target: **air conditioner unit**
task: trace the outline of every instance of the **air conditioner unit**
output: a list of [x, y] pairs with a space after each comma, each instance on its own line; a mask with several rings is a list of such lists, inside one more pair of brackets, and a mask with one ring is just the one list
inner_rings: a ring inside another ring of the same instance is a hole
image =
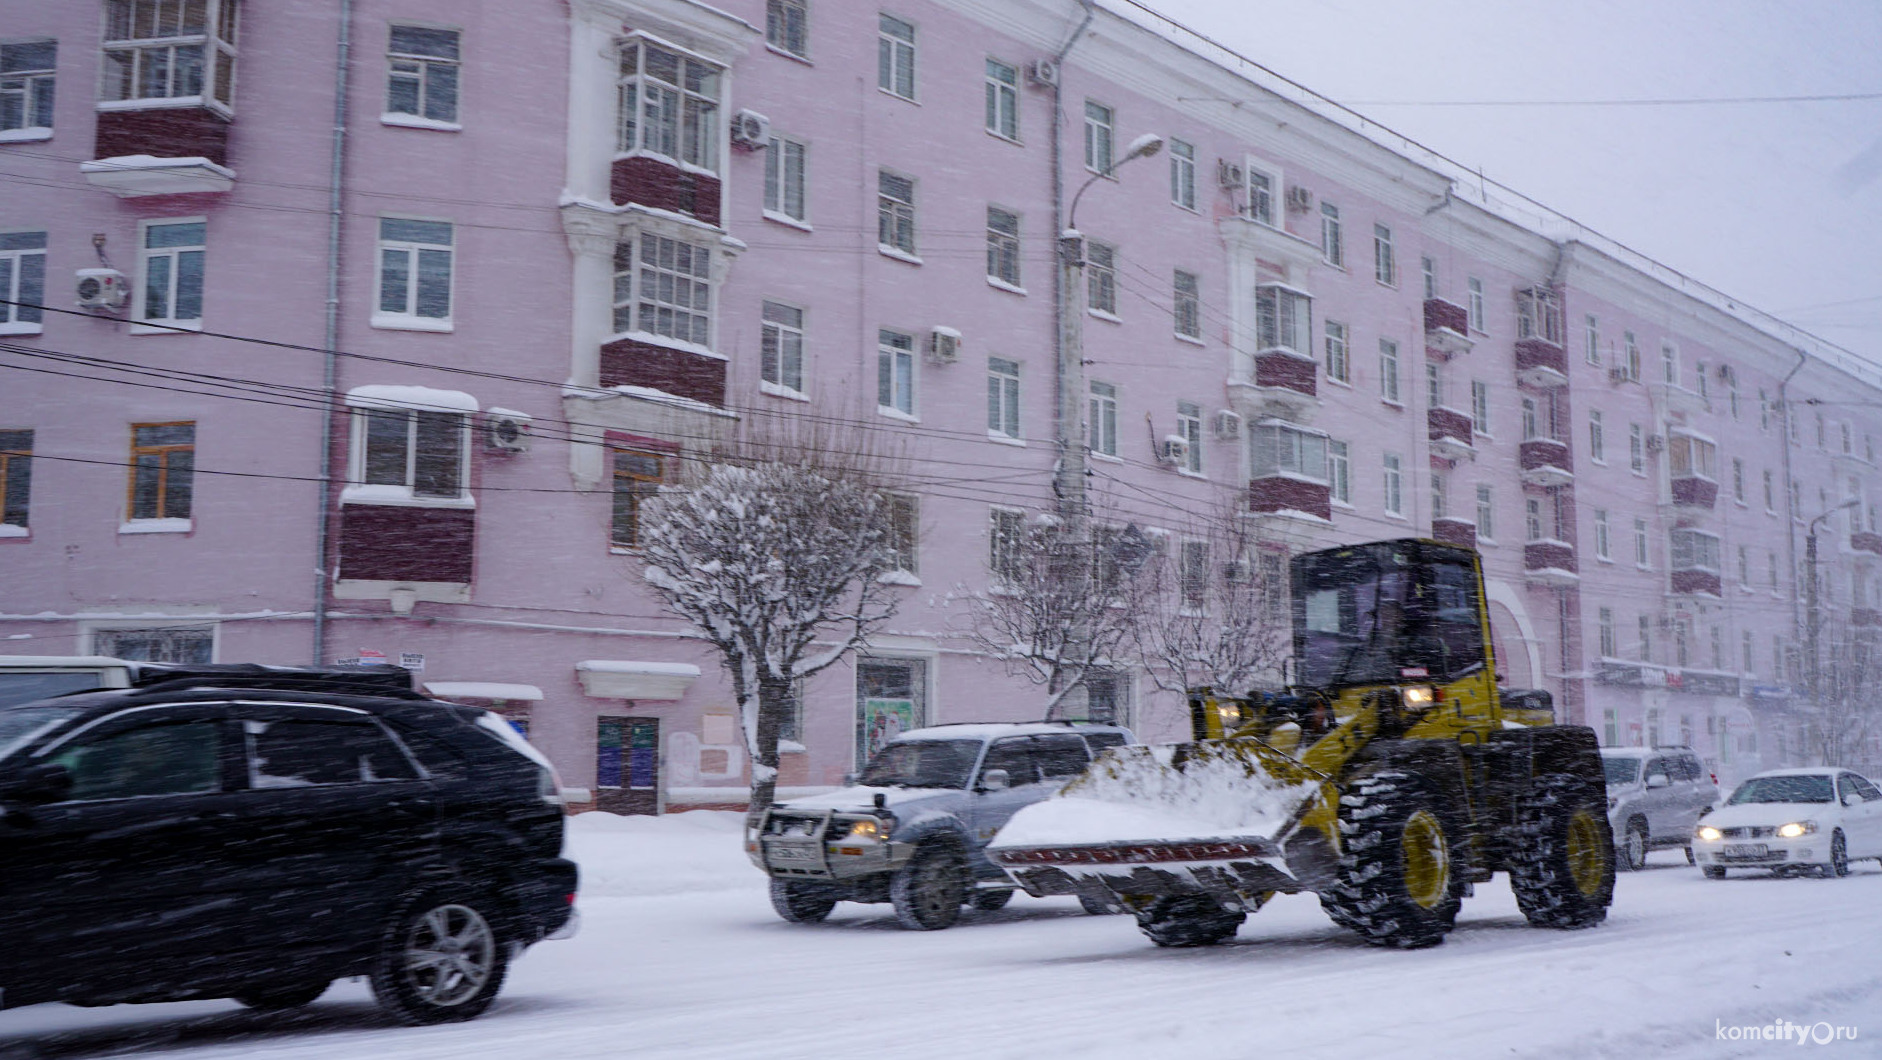
[[1649, 452], [1658, 452], [1664, 450], [1666, 446], [1666, 440], [1664, 435], [1658, 434], [1652, 434], [1647, 436], [1646, 441], [1646, 447]]
[[492, 408], [484, 414], [484, 435], [487, 447], [490, 451], [517, 453], [528, 451], [530, 444], [530, 426], [532, 418], [526, 414], [506, 409]]
[[1224, 409], [1217, 412], [1213, 420], [1213, 432], [1216, 438], [1223, 440], [1234, 440], [1240, 437], [1242, 423], [1242, 417], [1236, 412]]
[[1174, 465], [1181, 465], [1187, 461], [1190, 449], [1189, 443], [1185, 438], [1174, 435], [1164, 436], [1157, 448], [1157, 456], [1160, 461]]
[[1241, 188], [1246, 182], [1245, 171], [1242, 165], [1219, 158], [1217, 172], [1219, 186], [1226, 188]]
[[1286, 194], [1286, 204], [1289, 211], [1296, 212], [1304, 212], [1310, 209], [1313, 203], [1313, 193], [1308, 189], [1298, 185], [1288, 187]]
[[730, 128], [730, 136], [733, 144], [750, 149], [762, 149], [768, 144], [769, 134], [769, 119], [764, 115], [750, 109], [742, 109], [734, 115]]
[[1026, 71], [1028, 82], [1033, 85], [1041, 87], [1053, 87], [1059, 83], [1059, 67], [1052, 59], [1037, 59], [1028, 64]]
[[126, 277], [118, 270], [106, 268], [88, 268], [76, 270], [76, 290], [77, 304], [82, 307], [114, 309], [121, 308], [127, 300], [129, 289]]
[[930, 338], [930, 354], [935, 362], [941, 364], [953, 364], [959, 359], [962, 338], [961, 333], [951, 327], [937, 326], [932, 331]]

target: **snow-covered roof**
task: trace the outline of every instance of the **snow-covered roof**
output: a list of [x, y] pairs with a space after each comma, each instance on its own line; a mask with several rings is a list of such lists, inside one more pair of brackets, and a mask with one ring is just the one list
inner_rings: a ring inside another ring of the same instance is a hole
[[432, 695], [447, 699], [499, 699], [509, 701], [541, 701], [545, 697], [540, 688], [530, 684], [463, 681], [424, 682], [424, 690]]
[[700, 676], [701, 670], [697, 665], [683, 663], [623, 660], [586, 660], [575, 663], [577, 671], [605, 673], [665, 675], [696, 678]]
[[345, 401], [349, 407], [407, 410], [448, 411], [475, 413], [480, 409], [475, 397], [463, 392], [408, 385], [364, 385], [348, 390]]

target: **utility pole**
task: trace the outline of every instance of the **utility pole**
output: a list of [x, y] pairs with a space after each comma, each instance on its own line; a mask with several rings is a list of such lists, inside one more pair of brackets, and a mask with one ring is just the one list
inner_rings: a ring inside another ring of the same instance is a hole
[[1821, 626], [1819, 603], [1817, 536], [1819, 525], [1837, 512], [1852, 508], [1859, 503], [1859, 499], [1852, 498], [1819, 514], [1807, 526], [1805, 563], [1806, 567], [1806, 677], [1808, 685], [1813, 719], [1821, 728], [1822, 712], [1820, 693], [1819, 631]]

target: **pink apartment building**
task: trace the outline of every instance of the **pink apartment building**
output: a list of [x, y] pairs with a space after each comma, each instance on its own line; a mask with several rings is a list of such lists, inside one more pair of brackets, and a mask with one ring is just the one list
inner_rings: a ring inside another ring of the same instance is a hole
[[[0, 1], [0, 482], [0, 631], [7, 652], [292, 663], [347, 658], [407, 660], [434, 693], [498, 706], [605, 808], [637, 812], [736, 802], [746, 774], [729, 691], [713, 657], [642, 588], [635, 550], [637, 504], [743, 423], [827, 416], [909, 453], [912, 490], [896, 510], [906, 598], [890, 633], [804, 687], [783, 771], [786, 787], [837, 784], [879, 713], [918, 723], [1039, 717], [1043, 693], [969, 650], [949, 594], [982, 585], [1002, 527], [1052, 507], [1059, 436], [1083, 439], [1099, 518], [1163, 537], [1225, 497], [1263, 529], [1262, 569], [1283, 571], [1288, 550], [1406, 535], [1476, 544], [1484, 553], [1498, 657], [1510, 684], [1553, 691], [1559, 712], [1615, 744], [1690, 743], [1727, 779], [1812, 754], [1804, 737], [1805, 538], [1816, 532], [1824, 645], [1877, 624], [1876, 403], [1882, 372], [1547, 212], [1490, 198], [1443, 160], [1382, 137], [1298, 88], [1144, 15], [1066, 0], [913, 0], [878, 9], [817, 0], [528, 0], [514, 4], [349, 0], [272, 5], [229, 0]], [[1082, 372], [1057, 372], [1056, 238], [1072, 194], [1095, 175], [1075, 218], [1087, 245]], [[1164, 739], [1186, 728], [1180, 703], [1123, 660], [1093, 686], [1087, 711]], [[1161, 153], [1109, 169], [1144, 132], [1164, 138]], [[1080, 423], [1059, 422], [1058, 387], [1075, 386]]]

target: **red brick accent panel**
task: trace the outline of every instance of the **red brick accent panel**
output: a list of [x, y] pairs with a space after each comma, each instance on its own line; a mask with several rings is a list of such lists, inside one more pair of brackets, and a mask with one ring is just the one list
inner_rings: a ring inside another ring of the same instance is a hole
[[1850, 544], [1853, 549], [1869, 552], [1878, 555], [1882, 555], [1882, 536], [1871, 532], [1859, 531], [1851, 534], [1850, 539]]
[[1270, 353], [1257, 356], [1255, 365], [1257, 386], [1289, 389], [1308, 396], [1316, 395], [1316, 377], [1317, 361], [1282, 353]]
[[1253, 480], [1249, 485], [1250, 511], [1260, 513], [1294, 510], [1330, 519], [1330, 486], [1289, 478], [1274, 477]]
[[1441, 299], [1426, 299], [1423, 305], [1424, 324], [1426, 331], [1447, 329], [1461, 335], [1468, 335], [1468, 314], [1466, 308]]
[[1519, 448], [1520, 464], [1523, 471], [1546, 467], [1554, 467], [1572, 471], [1568, 448], [1565, 443], [1549, 439], [1532, 439], [1521, 443]]
[[1468, 445], [1473, 443], [1473, 426], [1469, 416], [1455, 410], [1439, 407], [1428, 410], [1428, 437], [1433, 440], [1444, 438], [1456, 439]]
[[1436, 540], [1466, 548], [1474, 548], [1476, 544], [1476, 533], [1474, 524], [1468, 521], [1446, 518], [1433, 519], [1432, 534]]
[[617, 206], [633, 203], [688, 215], [715, 226], [720, 223], [720, 181], [716, 178], [686, 171], [673, 164], [645, 156], [636, 156], [614, 160], [611, 175], [611, 198]]
[[1532, 338], [1517, 341], [1514, 345], [1517, 371], [1540, 367], [1552, 369], [1566, 377], [1567, 371], [1567, 360], [1563, 348], [1540, 339]]
[[1718, 491], [1718, 484], [1708, 479], [1695, 476], [1671, 478], [1671, 491], [1673, 502], [1678, 506], [1710, 509], [1714, 507]]
[[1721, 579], [1719, 574], [1700, 570], [1676, 570], [1671, 573], [1671, 583], [1672, 591], [1677, 594], [1701, 594], [1715, 596], [1721, 596]]
[[475, 515], [472, 509], [350, 504], [342, 507], [340, 538], [339, 578], [353, 580], [417, 581], [469, 584], [472, 579]]
[[1525, 570], [1555, 569], [1573, 572], [1578, 570], [1575, 554], [1571, 546], [1557, 542], [1538, 542], [1525, 545]]
[[206, 108], [198, 106], [128, 111], [102, 111], [97, 114], [94, 157], [101, 159], [133, 155], [148, 155], [161, 158], [204, 157], [217, 164], [227, 166], [230, 122]]
[[724, 405], [727, 365], [725, 360], [629, 339], [621, 339], [602, 345], [600, 353], [599, 385], [603, 387], [624, 386], [645, 387], [717, 406]]

